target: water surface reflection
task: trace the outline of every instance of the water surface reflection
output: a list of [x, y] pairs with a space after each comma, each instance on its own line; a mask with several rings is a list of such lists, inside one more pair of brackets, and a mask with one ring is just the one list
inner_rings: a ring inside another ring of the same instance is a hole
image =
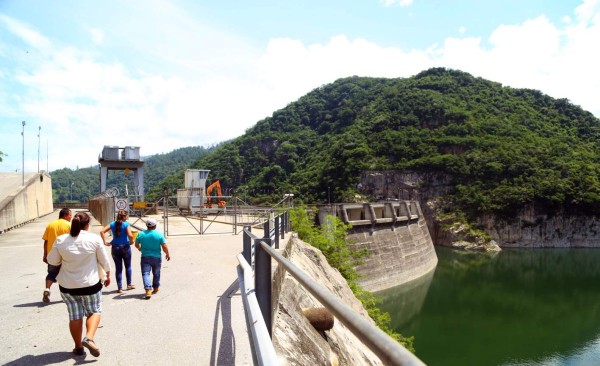
[[[417, 354], [427, 365], [583, 365], [591, 359], [596, 360], [591, 364], [599, 364], [600, 310], [600, 250], [588, 249], [507, 249], [494, 256], [477, 253], [469, 253], [436, 247], [439, 263], [432, 277], [419, 284], [414, 283], [377, 293], [384, 301], [381, 308], [392, 316], [392, 326], [406, 336], [414, 335]], [[414, 296], [414, 300], [405, 299]]]

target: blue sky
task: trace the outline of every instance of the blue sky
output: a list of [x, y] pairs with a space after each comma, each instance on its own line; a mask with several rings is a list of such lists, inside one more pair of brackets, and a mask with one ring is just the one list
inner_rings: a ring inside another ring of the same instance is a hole
[[439, 66], [462, 70], [509, 86], [537, 89], [556, 98], [567, 98], [600, 117], [600, 74], [597, 66], [600, 54], [600, 0], [518, 0], [486, 1], [398, 0], [212, 1], [174, 0], [82, 1], [0, 0], [0, 151], [5, 153], [0, 171], [21, 171], [23, 143], [22, 124], [25, 120], [25, 172], [37, 171], [39, 145], [41, 170], [95, 166], [103, 145], [140, 146], [142, 156], [167, 152], [183, 146], [206, 146], [242, 135], [246, 129], [319, 86], [346, 76], [409, 77], [430, 67]]

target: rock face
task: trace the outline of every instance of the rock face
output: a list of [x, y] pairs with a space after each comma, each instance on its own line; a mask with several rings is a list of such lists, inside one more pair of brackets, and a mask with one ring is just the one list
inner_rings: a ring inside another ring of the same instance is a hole
[[568, 215], [557, 215], [551, 216], [547, 213], [537, 212], [533, 209], [529, 208], [520, 213], [515, 220], [510, 222], [489, 216], [480, 218], [479, 223], [497, 241], [501, 247], [556, 247], [567, 248], [590, 247], [600, 247], [600, 222], [597, 217]]
[[[275, 271], [273, 301], [275, 307], [273, 318], [273, 340], [276, 352], [282, 358], [283, 364], [292, 365], [382, 365], [382, 362], [337, 319], [334, 320], [333, 329], [325, 331], [317, 331], [303, 315], [303, 309], [317, 308], [322, 306], [311, 294], [292, 277], [280, 267]], [[333, 294], [369, 321], [373, 322], [360, 302], [353, 294], [346, 281], [337, 270], [330, 267], [327, 261], [320, 251], [292, 236], [289, 241], [284, 253], [286, 257], [314, 280]]]
[[[508, 220], [492, 216], [479, 217], [478, 223], [499, 247], [600, 247], [600, 223], [597, 217], [589, 216], [581, 216], [570, 213], [560, 212], [548, 212], [537, 210], [531, 206], [519, 211], [515, 211], [514, 216]], [[429, 203], [450, 192], [455, 188], [451, 176], [433, 173], [420, 173], [401, 171], [383, 171], [381, 172], [366, 172], [361, 179], [362, 193], [378, 199], [383, 198], [396, 198], [402, 200], [418, 200], [423, 210], [434, 245], [454, 246], [457, 241], [454, 234], [441, 228], [440, 223], [436, 221], [435, 212]], [[460, 245], [470, 245], [468, 242]]]

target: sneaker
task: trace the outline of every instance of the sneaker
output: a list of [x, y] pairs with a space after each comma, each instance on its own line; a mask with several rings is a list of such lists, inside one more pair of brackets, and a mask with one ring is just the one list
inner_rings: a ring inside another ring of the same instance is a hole
[[50, 301], [50, 291], [51, 290], [47, 289], [43, 292], [43, 302], [45, 303], [49, 303]]
[[152, 293], [155, 294], [158, 292], [159, 292], [159, 287], [154, 287]]
[[71, 352], [77, 356], [81, 356], [85, 355], [85, 351], [84, 347], [80, 347], [82, 348], [76, 348]]
[[146, 299], [150, 299], [152, 295], [152, 291], [151, 289], [147, 289], [146, 291], [145, 289], [145, 297]]

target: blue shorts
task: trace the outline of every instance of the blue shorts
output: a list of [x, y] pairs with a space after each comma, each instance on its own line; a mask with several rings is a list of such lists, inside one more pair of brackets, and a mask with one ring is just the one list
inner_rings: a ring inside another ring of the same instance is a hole
[[48, 264], [46, 280], [50, 280], [55, 283], [56, 281], [57, 283], [56, 278], [60, 270], [61, 266], [61, 265], [56, 266]]
[[83, 316], [89, 317], [91, 315], [96, 313], [100, 314], [102, 312], [101, 303], [101, 290], [96, 293], [91, 295], [73, 295], [61, 292], [61, 296], [67, 307], [69, 315], [69, 320], [78, 320], [83, 319]]

